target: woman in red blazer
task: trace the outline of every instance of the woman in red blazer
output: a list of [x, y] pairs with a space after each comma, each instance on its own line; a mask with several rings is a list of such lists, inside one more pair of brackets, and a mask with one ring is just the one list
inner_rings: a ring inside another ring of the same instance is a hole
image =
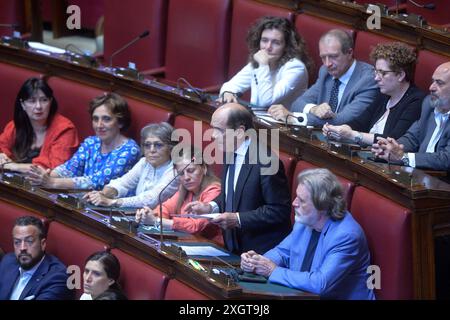
[[11, 171], [27, 172], [32, 164], [39, 165], [45, 168], [53, 168], [63, 163], [71, 157], [79, 143], [77, 130], [70, 120], [57, 113], [57, 102], [53, 95], [53, 91], [44, 80], [36, 78], [29, 78], [22, 86], [16, 98], [14, 114], [14, 119], [7, 124], [0, 136], [0, 166]]

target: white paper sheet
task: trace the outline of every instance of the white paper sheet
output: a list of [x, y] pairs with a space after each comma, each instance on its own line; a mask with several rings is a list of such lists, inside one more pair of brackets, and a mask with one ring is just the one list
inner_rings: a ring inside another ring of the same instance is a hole
[[221, 256], [229, 256], [229, 254], [223, 251], [217, 249], [211, 246], [180, 246], [186, 253], [189, 256], [210, 256], [214, 257]]
[[28, 45], [33, 49], [46, 52], [58, 54], [64, 54], [66, 51], [63, 49], [57, 47], [51, 46], [38, 42], [28, 42]]
[[210, 220], [215, 218], [219, 216], [221, 214], [219, 213], [213, 213], [209, 214], [173, 214], [170, 216], [175, 217], [181, 217], [188, 218], [186, 217], [197, 219], [206, 219]]

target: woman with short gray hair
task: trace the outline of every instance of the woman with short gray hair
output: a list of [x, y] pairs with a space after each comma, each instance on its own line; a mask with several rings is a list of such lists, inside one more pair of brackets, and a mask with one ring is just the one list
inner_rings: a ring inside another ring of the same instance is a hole
[[[133, 207], [140, 208], [144, 206], [154, 208], [158, 205], [159, 195], [162, 191], [161, 198], [163, 202], [169, 198], [177, 191], [179, 183], [178, 178], [169, 183], [175, 176], [174, 166], [171, 157], [171, 153], [172, 149], [176, 143], [171, 139], [174, 128], [169, 124], [165, 122], [155, 124], [150, 124], [144, 127], [141, 131], [141, 146], [144, 156], [130, 171], [121, 177], [113, 180], [100, 191], [94, 191], [86, 194], [84, 198], [89, 202], [97, 206], [118, 207]], [[170, 183], [170, 184], [164, 191], [163, 189]]]

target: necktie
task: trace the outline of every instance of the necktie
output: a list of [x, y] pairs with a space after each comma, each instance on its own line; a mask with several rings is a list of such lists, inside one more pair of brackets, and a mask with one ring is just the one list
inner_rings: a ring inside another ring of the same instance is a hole
[[302, 264], [300, 271], [303, 272], [309, 272], [312, 264], [313, 259], [318, 242], [320, 236], [320, 232], [315, 231], [317, 230], [312, 230], [312, 232], [304, 258]]
[[227, 193], [226, 197], [226, 201], [225, 212], [233, 212], [233, 208], [234, 188], [235, 168], [235, 166], [236, 154], [234, 153], [233, 163], [229, 164], [228, 169]]
[[[234, 157], [233, 162], [228, 165], [228, 170], [227, 192], [226, 197], [225, 212], [234, 212], [233, 208], [234, 188], [235, 169], [236, 155], [237, 154], [233, 153]], [[239, 244], [238, 246], [237, 236], [235, 228], [229, 229], [223, 231], [224, 242], [227, 249], [231, 252], [235, 252], [238, 250]], [[227, 157], [228, 160], [233, 157]]]
[[332, 111], [335, 112], [336, 112], [338, 105], [338, 101], [339, 89], [340, 83], [341, 83], [339, 79], [334, 79], [334, 82], [331, 91], [329, 103], [330, 106]]

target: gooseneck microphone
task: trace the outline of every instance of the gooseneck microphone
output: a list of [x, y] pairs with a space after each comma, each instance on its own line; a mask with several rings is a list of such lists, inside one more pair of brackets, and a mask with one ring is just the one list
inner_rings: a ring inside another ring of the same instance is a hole
[[306, 120], [305, 117], [301, 116], [297, 116], [299, 117], [292, 115], [294, 114], [288, 114], [286, 117], [285, 123], [287, 127], [288, 123], [288, 118], [291, 117], [295, 119], [299, 122], [300, 122], [301, 125], [306, 125], [306, 123], [302, 123]]
[[136, 42], [143, 38], [148, 36], [149, 35], [149, 31], [147, 30], [134, 39], [118, 50], [117, 50], [111, 55], [109, 63], [109, 67], [112, 68], [112, 62], [114, 57]]
[[434, 10], [436, 7], [434, 3], [420, 4], [412, 0], [406, 0], [415, 6], [421, 8], [429, 9], [430, 10]]
[[221, 100], [223, 104], [224, 102], [224, 95], [227, 93], [231, 94], [236, 98], [238, 99], [242, 97], [243, 93], [241, 92], [237, 92], [225, 91], [221, 93], [219, 97]]
[[206, 103], [208, 100], [208, 95], [206, 94], [202, 91], [198, 89], [193, 86], [184, 78], [181, 77], [177, 79], [177, 85], [178, 89], [182, 89], [180, 85], [180, 82], [182, 82], [188, 87], [187, 91], [189, 92], [193, 92], [200, 100], [202, 103]]

